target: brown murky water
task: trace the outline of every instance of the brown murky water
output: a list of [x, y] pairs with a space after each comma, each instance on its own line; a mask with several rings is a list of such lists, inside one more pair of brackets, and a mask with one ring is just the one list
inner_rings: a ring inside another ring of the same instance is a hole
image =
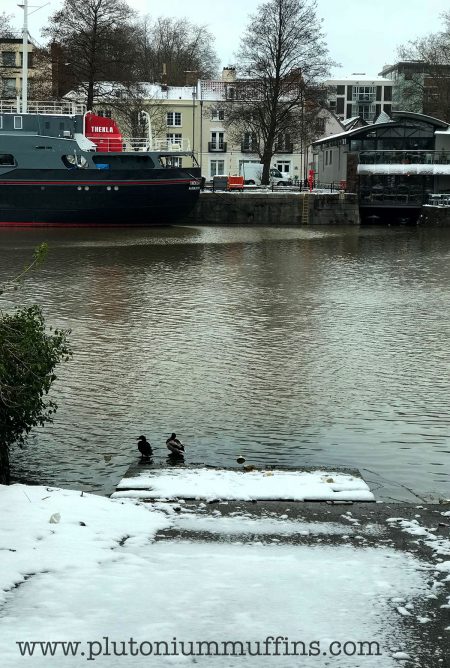
[[177, 228], [118, 230], [36, 230], [0, 229], [0, 280], [15, 275], [40, 241], [47, 241], [51, 251], [44, 266], [28, 278], [20, 294], [23, 301], [40, 303], [50, 324], [72, 328], [73, 360], [60, 368], [54, 393], [60, 406], [53, 425], [38, 430], [29, 438], [27, 448], [14, 453], [14, 475], [21, 479], [108, 493], [136, 455], [135, 439], [143, 432], [156, 448], [156, 460], [166, 460], [165, 438], [175, 430], [188, 445], [188, 461], [231, 466], [240, 452], [252, 463], [357, 467], [377, 487], [382, 498], [410, 499], [408, 487], [427, 500], [450, 495], [450, 320], [450, 229], [384, 228]]

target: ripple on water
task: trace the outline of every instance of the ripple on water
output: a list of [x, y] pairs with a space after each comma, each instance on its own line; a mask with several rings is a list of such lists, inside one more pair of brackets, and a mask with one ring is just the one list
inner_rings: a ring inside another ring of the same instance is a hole
[[28, 279], [20, 300], [41, 303], [49, 322], [72, 329], [74, 360], [60, 368], [54, 392], [60, 406], [53, 425], [38, 429], [14, 458], [14, 473], [22, 478], [104, 492], [112, 487], [136, 455], [136, 437], [145, 432], [154, 445], [157, 459], [166, 460], [165, 437], [175, 429], [189, 445], [191, 460], [230, 466], [241, 451], [249, 461], [262, 464], [352, 466], [398, 482], [425, 494], [448, 495], [450, 414], [448, 380], [450, 326], [447, 315], [449, 298], [448, 230], [380, 229], [161, 228], [151, 230], [0, 230], [0, 281], [26, 261], [36, 244], [46, 240], [51, 250], [44, 267]]

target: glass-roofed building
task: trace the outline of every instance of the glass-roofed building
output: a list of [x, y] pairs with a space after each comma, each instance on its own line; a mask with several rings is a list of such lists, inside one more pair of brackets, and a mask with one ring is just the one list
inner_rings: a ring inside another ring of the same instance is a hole
[[379, 115], [374, 124], [358, 128], [320, 139], [313, 143], [316, 179], [321, 184], [338, 183], [349, 192], [359, 193], [360, 207], [388, 207], [418, 208], [427, 201], [431, 193], [450, 192], [450, 127], [448, 123], [432, 117], [417, 113], [397, 111], [390, 114], [383, 112]]

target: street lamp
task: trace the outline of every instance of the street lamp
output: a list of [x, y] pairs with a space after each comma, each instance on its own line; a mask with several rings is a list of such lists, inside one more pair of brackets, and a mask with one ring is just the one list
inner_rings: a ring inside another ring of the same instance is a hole
[[140, 113], [141, 117], [145, 119], [147, 126], [148, 141], [149, 145], [148, 150], [153, 150], [153, 149], [152, 127], [150, 114], [146, 111], [141, 109]]

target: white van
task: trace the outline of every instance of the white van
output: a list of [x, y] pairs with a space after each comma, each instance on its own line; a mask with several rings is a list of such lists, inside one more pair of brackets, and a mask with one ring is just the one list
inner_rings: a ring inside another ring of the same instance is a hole
[[[244, 177], [244, 183], [247, 185], [261, 185], [263, 166], [261, 163], [245, 163], [241, 165], [240, 175]], [[277, 185], [291, 185], [291, 180], [285, 176], [276, 168], [270, 168], [269, 172], [270, 184]]]

